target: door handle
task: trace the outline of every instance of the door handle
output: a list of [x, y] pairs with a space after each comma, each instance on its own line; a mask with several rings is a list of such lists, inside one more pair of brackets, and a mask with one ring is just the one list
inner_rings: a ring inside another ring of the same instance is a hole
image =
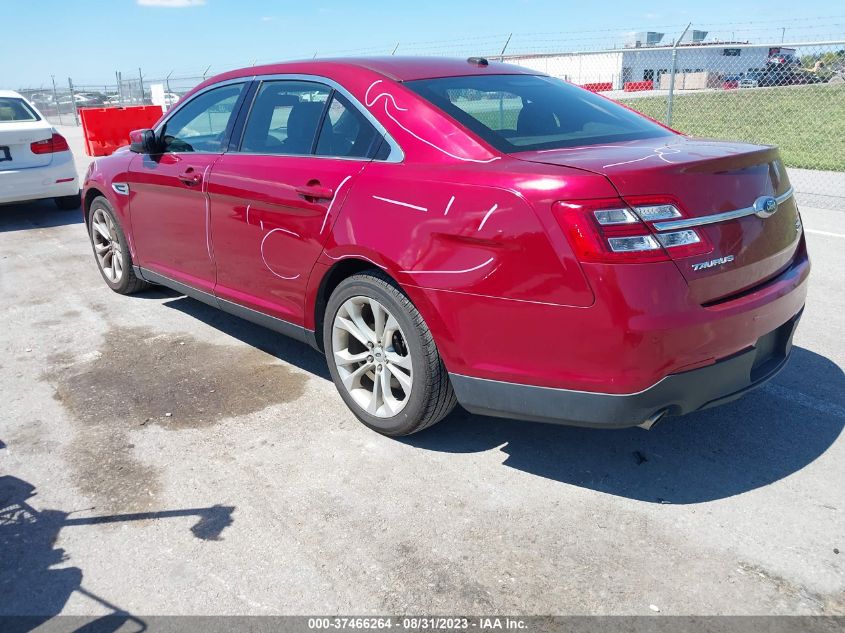
[[334, 193], [332, 189], [327, 187], [322, 186], [317, 182], [312, 182], [306, 185], [296, 187], [295, 190], [297, 194], [307, 199], [316, 200], [324, 199], [329, 200], [333, 198]]
[[185, 171], [181, 173], [177, 176], [179, 180], [186, 184], [191, 186], [200, 184], [202, 180], [202, 175], [191, 167], [188, 167]]

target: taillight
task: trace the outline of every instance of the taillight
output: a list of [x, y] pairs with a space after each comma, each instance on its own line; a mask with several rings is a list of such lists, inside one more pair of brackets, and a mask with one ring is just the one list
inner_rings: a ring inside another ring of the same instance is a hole
[[681, 259], [687, 257], [703, 255], [711, 252], [713, 247], [704, 234], [698, 229], [693, 228], [673, 231], [658, 231], [653, 227], [653, 223], [667, 220], [676, 219], [685, 217], [681, 205], [677, 200], [664, 196], [651, 195], [626, 197], [625, 201], [648, 226], [661, 244], [665, 248], [672, 259]]
[[582, 261], [621, 263], [636, 263], [665, 261], [709, 252], [712, 248], [706, 238], [693, 229], [669, 232], [658, 232], [653, 227], [651, 223], [684, 216], [674, 201], [647, 199], [622, 200], [613, 198], [559, 202], [554, 205], [555, 214], [567, 232], [578, 259]]
[[51, 138], [31, 143], [30, 147], [32, 154], [46, 154], [67, 151], [70, 149], [67, 141], [62, 135], [54, 132]]

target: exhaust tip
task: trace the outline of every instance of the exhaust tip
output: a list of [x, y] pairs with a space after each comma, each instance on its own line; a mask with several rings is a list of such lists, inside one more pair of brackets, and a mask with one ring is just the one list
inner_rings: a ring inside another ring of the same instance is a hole
[[664, 418], [668, 410], [669, 409], [662, 409], [651, 416], [638, 425], [637, 426], [646, 430], [650, 430], [660, 421]]

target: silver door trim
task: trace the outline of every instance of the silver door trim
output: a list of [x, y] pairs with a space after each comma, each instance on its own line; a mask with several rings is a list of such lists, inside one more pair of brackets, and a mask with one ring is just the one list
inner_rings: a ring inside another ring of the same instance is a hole
[[323, 84], [342, 94], [359, 113], [372, 125], [388, 144], [390, 151], [387, 157], [380, 160], [361, 157], [349, 157], [309, 154], [303, 155], [281, 154], [267, 154], [243, 152], [225, 152], [231, 154], [245, 154], [255, 156], [262, 156], [295, 157], [338, 160], [339, 159], [364, 162], [374, 162], [401, 163], [405, 157], [401, 147], [378, 120], [351, 92], [334, 80], [321, 75], [293, 73], [289, 74], [271, 74], [255, 75], [252, 79], [256, 81], [302, 81]]

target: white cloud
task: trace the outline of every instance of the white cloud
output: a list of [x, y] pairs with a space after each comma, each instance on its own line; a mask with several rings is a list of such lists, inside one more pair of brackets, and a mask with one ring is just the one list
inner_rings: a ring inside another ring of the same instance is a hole
[[207, 0], [137, 0], [137, 5], [143, 6], [173, 8], [179, 8], [204, 5]]
[[262, 16], [260, 19], [260, 21], [265, 22], [275, 21], [276, 18], [273, 16]]

